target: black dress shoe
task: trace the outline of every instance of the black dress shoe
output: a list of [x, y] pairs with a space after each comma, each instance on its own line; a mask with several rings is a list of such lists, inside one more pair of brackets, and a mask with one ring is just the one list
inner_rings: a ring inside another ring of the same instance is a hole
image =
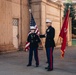
[[45, 62], [48, 63], [48, 62], [49, 61]]
[[45, 69], [48, 69], [48, 67], [45, 67]]
[[54, 69], [47, 69], [47, 71], [52, 71]]
[[39, 65], [36, 65], [36, 67], [39, 67]]
[[27, 67], [31, 66], [32, 65], [28, 64]]

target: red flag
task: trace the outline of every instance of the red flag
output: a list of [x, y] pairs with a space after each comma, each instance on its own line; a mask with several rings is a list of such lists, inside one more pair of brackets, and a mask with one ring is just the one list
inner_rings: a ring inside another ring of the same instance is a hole
[[65, 17], [62, 27], [62, 28], [59, 35], [62, 39], [62, 44], [61, 49], [62, 55], [60, 56], [64, 57], [65, 49], [66, 48], [67, 36], [68, 25], [69, 19], [69, 10], [68, 10]]

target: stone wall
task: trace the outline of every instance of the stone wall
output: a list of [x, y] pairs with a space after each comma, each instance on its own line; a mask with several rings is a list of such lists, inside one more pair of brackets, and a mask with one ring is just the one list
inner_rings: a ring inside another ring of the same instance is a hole
[[18, 45], [19, 47], [23, 47], [24, 43], [25, 45], [26, 39], [28, 37], [26, 37], [28, 33], [29, 29], [29, 11], [28, 0], [0, 0], [0, 52], [6, 52], [17, 51], [18, 49], [19, 48], [15, 48], [13, 44], [13, 23], [12, 22], [14, 18], [17, 18], [19, 20], [18, 29], [18, 35], [19, 33], [18, 38]]
[[11, 1], [4, 0], [0, 0], [0, 51], [6, 51], [11, 47], [13, 50], [12, 37], [12, 25], [11, 24], [12, 20], [11, 16], [12, 18], [12, 11], [11, 7], [12, 9]]

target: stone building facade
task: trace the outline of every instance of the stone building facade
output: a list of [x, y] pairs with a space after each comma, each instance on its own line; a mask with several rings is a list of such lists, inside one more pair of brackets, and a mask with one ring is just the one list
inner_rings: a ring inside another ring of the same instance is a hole
[[[9, 52], [16, 51], [20, 49], [20, 50], [24, 48], [26, 40], [28, 35], [30, 24], [30, 18], [29, 7], [29, 3], [30, 3], [30, 8], [32, 9], [32, 13], [35, 19], [36, 23], [37, 24], [41, 34], [45, 34], [46, 26], [45, 22], [47, 18], [51, 19], [53, 23], [53, 27], [54, 27], [56, 31], [55, 35], [56, 33], [55, 37], [55, 41], [56, 43], [61, 29], [63, 20], [62, 21], [63, 13], [63, 9], [64, 9], [63, 5], [59, 3], [53, 2], [51, 0], [0, 0], [0, 52]], [[71, 38], [70, 37], [71, 32], [70, 28], [72, 27], [69, 27], [68, 38], [69, 42], [67, 43], [71, 42]], [[61, 44], [60, 43], [60, 39], [58, 44], [57, 42], [57, 45]], [[44, 39], [42, 39], [43, 43], [45, 42]], [[31, 1], [29, 2], [27, 1]], [[71, 43], [70, 44], [71, 46]]]
[[28, 27], [29, 23], [29, 13], [28, 0], [0, 0], [0, 52], [7, 52], [16, 51], [20, 48], [22, 48], [22, 47], [26, 40], [24, 40], [28, 37], [26, 37], [28, 33], [29, 29], [29, 25]]

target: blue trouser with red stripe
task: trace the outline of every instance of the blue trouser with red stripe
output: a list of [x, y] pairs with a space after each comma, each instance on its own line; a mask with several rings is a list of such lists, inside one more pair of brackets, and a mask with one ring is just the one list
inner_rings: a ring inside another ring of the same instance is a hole
[[53, 67], [53, 51], [54, 47], [47, 47], [46, 50], [47, 59], [48, 63], [48, 69], [51, 69], [52, 71]]
[[37, 48], [30, 48], [29, 53], [29, 64], [32, 65], [33, 52], [34, 52], [34, 56], [36, 63], [36, 65], [39, 65], [38, 52]]

